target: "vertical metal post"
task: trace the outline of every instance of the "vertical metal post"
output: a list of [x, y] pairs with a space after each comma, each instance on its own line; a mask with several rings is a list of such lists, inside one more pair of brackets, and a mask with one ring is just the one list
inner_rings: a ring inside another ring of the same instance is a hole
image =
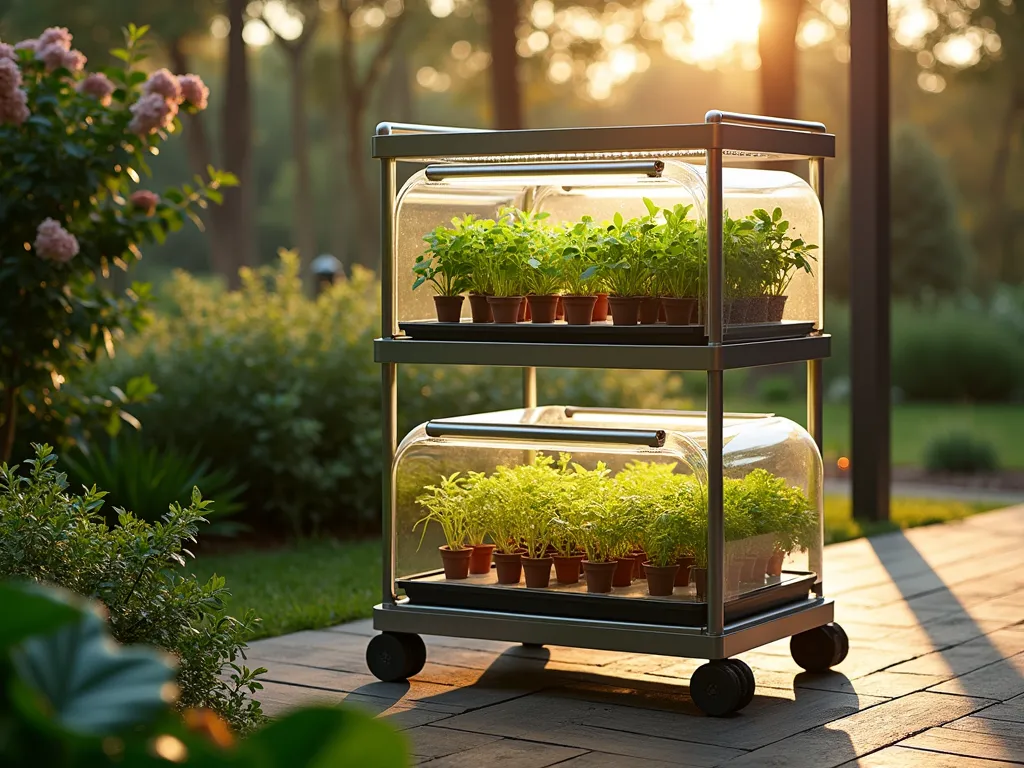
[[522, 369], [523, 375], [523, 404], [524, 408], [535, 408], [537, 405], [537, 394], [536, 371], [536, 367], [525, 367]]
[[889, 81], [889, 32], [886, 0], [861, 0], [851, 4], [850, 128], [851, 146], [850, 202], [852, 227], [850, 244], [851, 294], [851, 409], [853, 514], [860, 519], [888, 520], [890, 496], [890, 312]]
[[[725, 555], [723, 501], [723, 444], [724, 392], [722, 370], [707, 371], [707, 415], [708, 504], [707, 581], [707, 629], [709, 635], [721, 635], [724, 631], [725, 578]], [[708, 150], [706, 164], [708, 190], [707, 207], [708, 256], [707, 332], [710, 346], [721, 346], [723, 338], [723, 288], [724, 278], [722, 150]]]
[[[382, 601], [389, 604], [395, 602], [395, 510], [393, 465], [397, 444], [397, 364], [383, 363], [381, 374], [382, 472]], [[394, 272], [395, 254], [395, 200], [397, 176], [395, 159], [385, 158], [381, 162], [381, 272], [382, 308], [381, 333], [384, 338], [393, 337], [397, 331], [396, 300]]]
[[[823, 361], [819, 359], [807, 361], [807, 429], [817, 445], [820, 454], [824, 455], [823, 442]], [[809, 159], [808, 168], [809, 181], [816, 194], [823, 209], [825, 202], [824, 158], [814, 157]], [[816, 591], [820, 597], [823, 590], [823, 564], [822, 560], [823, 538], [823, 521], [819, 520], [818, 533], [818, 547], [810, 547], [809, 569], [817, 574]], [[819, 314], [817, 326], [820, 331], [824, 332], [824, 309], [823, 305], [824, 287], [824, 250], [822, 246], [817, 265], [817, 274], [819, 301]], [[818, 467], [814, 467], [809, 482], [809, 495], [816, 503], [819, 510], [823, 510], [823, 477]]]

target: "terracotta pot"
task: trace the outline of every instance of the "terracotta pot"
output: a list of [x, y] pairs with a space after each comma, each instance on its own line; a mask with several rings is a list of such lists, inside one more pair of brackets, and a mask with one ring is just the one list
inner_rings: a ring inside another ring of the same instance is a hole
[[696, 600], [701, 602], [706, 601], [707, 581], [707, 568], [691, 568], [691, 572], [694, 578], [696, 593]]
[[662, 306], [666, 315], [666, 322], [670, 325], [688, 325], [694, 323], [697, 309], [697, 298], [686, 298], [662, 297]]
[[769, 310], [770, 301], [770, 297], [766, 296], [758, 296], [749, 298], [746, 316], [746, 322], [751, 324], [756, 323], [766, 323]]
[[593, 313], [592, 320], [596, 322], [602, 322], [607, 320], [609, 311], [608, 297], [608, 293], [598, 293], [596, 296], [596, 301]]
[[519, 584], [522, 572], [522, 557], [521, 553], [499, 553], [495, 552], [493, 556], [497, 573], [497, 579], [499, 584]]
[[735, 558], [726, 562], [726, 590], [730, 592], [738, 592], [742, 579], [742, 574], [744, 563], [740, 560]]
[[645, 572], [648, 585], [648, 593], [652, 596], [671, 596], [673, 593], [673, 589], [677, 573], [680, 568], [678, 565], [663, 566], [664, 567], [655, 566], [645, 562], [643, 566]]
[[633, 570], [635, 562], [633, 557], [615, 558], [616, 566], [612, 586], [617, 587], [627, 587], [631, 585], [633, 580]]
[[661, 306], [661, 297], [646, 297], [641, 300], [639, 308], [639, 323], [645, 325], [656, 324]]
[[558, 299], [556, 307], [555, 320], [563, 320], [565, 315], [564, 306], [562, 296], [558, 296]]
[[634, 560], [633, 579], [644, 579], [646, 578], [643, 565], [649, 559], [644, 551], [635, 551], [631, 554]]
[[688, 556], [677, 559], [677, 562], [680, 567], [675, 580], [675, 586], [688, 586], [690, 582], [691, 570], [695, 561], [693, 557]]
[[731, 315], [730, 322], [734, 324], [746, 324], [754, 321], [750, 318], [758, 313], [759, 308], [758, 303], [760, 297], [737, 297], [732, 300]]
[[531, 316], [529, 304], [524, 296], [518, 312], [517, 322], [525, 322], [531, 320]]
[[585, 555], [579, 555], [567, 556], [555, 555], [553, 559], [555, 571], [556, 581], [561, 584], [578, 584], [581, 572], [581, 563]]
[[776, 577], [781, 576], [783, 562], [785, 557], [784, 553], [780, 551], [775, 551], [768, 560], [767, 575]]
[[461, 321], [461, 310], [464, 299], [462, 295], [456, 296], [445, 296], [435, 295], [433, 298], [438, 322], [453, 323], [457, 323]]
[[783, 296], [771, 296], [767, 297], [767, 305], [764, 317], [764, 322], [782, 322], [787, 298], [784, 294]]
[[769, 556], [765, 555], [758, 555], [755, 562], [753, 583], [763, 583], [765, 576], [767, 573], [769, 562]]
[[665, 308], [663, 303], [659, 304], [658, 318], [658, 322], [664, 323], [667, 322], [667, 316]]
[[453, 580], [466, 579], [469, 573], [470, 561], [473, 551], [469, 546], [459, 550], [451, 550], [447, 545], [439, 547], [446, 579]]
[[757, 561], [756, 556], [752, 555], [747, 555], [739, 558], [741, 569], [741, 573], [740, 577], [741, 583], [752, 583], [757, 581], [756, 569]]
[[591, 325], [593, 318], [594, 310], [597, 300], [597, 296], [563, 296], [561, 301], [565, 311], [566, 322], [570, 325]]
[[523, 557], [521, 560], [523, 570], [525, 574], [526, 586], [530, 588], [547, 588], [549, 585], [553, 558], [549, 557], [537, 558], [531, 558]]
[[613, 325], [622, 325], [627, 326], [638, 324], [640, 306], [642, 299], [641, 297], [627, 297], [611, 296], [608, 300], [613, 320]]
[[487, 300], [492, 312], [494, 322], [504, 324], [513, 324], [517, 322], [519, 318], [520, 307], [525, 304], [523, 297], [504, 297], [488, 296]]
[[473, 545], [469, 569], [469, 574], [486, 574], [490, 572], [491, 568], [492, 553], [495, 548], [495, 544], [482, 544], [478, 545]]
[[493, 315], [488, 301], [488, 297], [482, 294], [470, 293], [469, 298], [473, 323], [493, 323]]
[[617, 567], [616, 561], [606, 562], [590, 562], [584, 559], [582, 563], [586, 577], [587, 591], [591, 593], [609, 593], [613, 585], [613, 576]]
[[529, 295], [527, 300], [532, 316], [532, 322], [536, 324], [549, 324], [555, 321], [556, 310], [559, 297], [555, 295]]

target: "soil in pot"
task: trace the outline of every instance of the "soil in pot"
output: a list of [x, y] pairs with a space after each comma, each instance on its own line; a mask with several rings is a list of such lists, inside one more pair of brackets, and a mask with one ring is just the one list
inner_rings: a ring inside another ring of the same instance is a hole
[[493, 315], [488, 301], [488, 297], [482, 294], [470, 293], [469, 298], [473, 323], [493, 323]]
[[595, 322], [602, 322], [607, 320], [609, 311], [608, 297], [608, 293], [599, 293], [596, 297], [596, 301], [593, 313], [592, 320]]
[[686, 298], [662, 297], [662, 306], [665, 312], [667, 325], [687, 325], [692, 324], [696, 321], [697, 302], [697, 298]]
[[637, 325], [639, 318], [640, 305], [642, 301], [642, 297], [627, 297], [611, 296], [608, 300], [613, 320], [613, 324], [626, 326]]
[[613, 585], [613, 577], [617, 567], [617, 562], [613, 561], [607, 562], [590, 562], [584, 559], [582, 563], [586, 577], [587, 591], [591, 593], [610, 593]]
[[522, 554], [518, 552], [516, 553], [499, 553], [495, 552], [493, 557], [497, 574], [497, 579], [499, 584], [519, 584], [522, 572]]
[[639, 322], [643, 325], [657, 324], [661, 306], [661, 297], [646, 297], [641, 300], [639, 308]]
[[696, 600], [701, 602], [706, 601], [707, 583], [707, 568], [692, 568], [691, 573], [693, 574], [696, 591]]
[[481, 544], [472, 546], [472, 554], [470, 560], [469, 573], [478, 575], [481, 574], [487, 574], [491, 569], [492, 552], [495, 548], [495, 544]]
[[504, 297], [488, 296], [487, 300], [492, 312], [494, 322], [504, 324], [513, 324], [519, 321], [519, 317], [520, 307], [525, 305], [523, 297]]
[[549, 324], [554, 322], [559, 297], [555, 295], [531, 295], [526, 298], [531, 314], [533, 323], [538, 324]]
[[568, 325], [589, 325], [592, 323], [595, 307], [597, 300], [597, 296], [563, 296], [561, 301], [565, 311], [565, 318]]
[[446, 296], [434, 295], [434, 302], [438, 322], [453, 323], [457, 323], [461, 321], [461, 310], [464, 299], [464, 296]]
[[772, 554], [768, 561], [768, 566], [766, 572], [768, 576], [781, 576], [783, 562], [785, 556], [783, 552], [777, 551]]
[[679, 565], [661, 566], [663, 567], [654, 566], [649, 563], [644, 563], [643, 566], [645, 572], [648, 585], [648, 593], [652, 596], [671, 596], [673, 593], [673, 589], [677, 573], [679, 569]]
[[523, 557], [521, 560], [526, 582], [526, 586], [530, 588], [547, 588], [549, 585], [553, 558], [549, 557], [539, 558], [531, 558]]
[[787, 298], [784, 294], [783, 296], [771, 296], [765, 297], [767, 300], [767, 305], [764, 316], [764, 322], [782, 322]]
[[690, 581], [691, 569], [695, 561], [693, 557], [688, 556], [679, 558], [677, 562], [680, 567], [675, 580], [675, 586], [681, 586], [685, 587], [689, 585]]
[[451, 550], [447, 545], [439, 547], [446, 579], [453, 580], [465, 579], [469, 576], [470, 561], [473, 551], [469, 546], [459, 550]]
[[633, 557], [615, 558], [616, 566], [612, 586], [617, 587], [627, 587], [632, 584], [635, 561]]
[[556, 581], [561, 584], [575, 584], [579, 583], [580, 575], [582, 571], [581, 564], [585, 556], [581, 555], [565, 556], [557, 555], [553, 557], [555, 571]]

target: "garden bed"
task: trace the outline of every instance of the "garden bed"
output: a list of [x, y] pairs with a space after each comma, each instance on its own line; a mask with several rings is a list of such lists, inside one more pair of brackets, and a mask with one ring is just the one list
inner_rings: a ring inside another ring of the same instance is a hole
[[[416, 339], [434, 341], [523, 342], [596, 344], [667, 345], [701, 346], [709, 342], [703, 325], [689, 325], [681, 326], [662, 324], [627, 326], [615, 325], [610, 321], [598, 321], [588, 325], [570, 325], [560, 321], [548, 324], [537, 324], [526, 322], [511, 324], [473, 323], [466, 320], [454, 323], [425, 320], [398, 323], [400, 328], [407, 336]], [[814, 323], [809, 321], [783, 321], [778, 323], [759, 323], [727, 326], [724, 330], [725, 342], [738, 342], [805, 337], [813, 331]]]
[[[498, 585], [493, 571], [487, 574], [471, 576], [463, 580], [446, 580], [441, 570], [397, 580], [396, 584], [414, 604], [442, 607], [590, 620], [615, 621], [658, 625], [704, 627], [707, 615], [707, 604], [696, 600], [693, 587], [677, 587], [670, 597], [653, 597], [647, 594], [647, 583], [638, 580], [628, 587], [616, 588], [612, 594], [587, 593], [585, 583], [566, 585], [553, 583], [546, 589], [531, 589], [522, 584]], [[774, 581], [761, 587], [744, 585], [750, 590], [727, 600], [725, 609], [726, 621], [732, 621], [807, 598], [815, 578], [814, 573], [786, 571]]]

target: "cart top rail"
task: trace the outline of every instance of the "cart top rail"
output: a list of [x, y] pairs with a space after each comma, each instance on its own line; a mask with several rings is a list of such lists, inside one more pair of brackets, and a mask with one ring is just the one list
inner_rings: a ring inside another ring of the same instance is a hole
[[372, 141], [373, 157], [415, 162], [442, 160], [472, 162], [506, 162], [636, 160], [672, 157], [702, 159], [708, 150], [722, 150], [725, 162], [744, 163], [835, 156], [835, 136], [828, 133], [822, 123], [786, 119], [711, 110], [705, 117], [705, 123], [662, 125], [539, 129], [503, 131], [381, 122]]

